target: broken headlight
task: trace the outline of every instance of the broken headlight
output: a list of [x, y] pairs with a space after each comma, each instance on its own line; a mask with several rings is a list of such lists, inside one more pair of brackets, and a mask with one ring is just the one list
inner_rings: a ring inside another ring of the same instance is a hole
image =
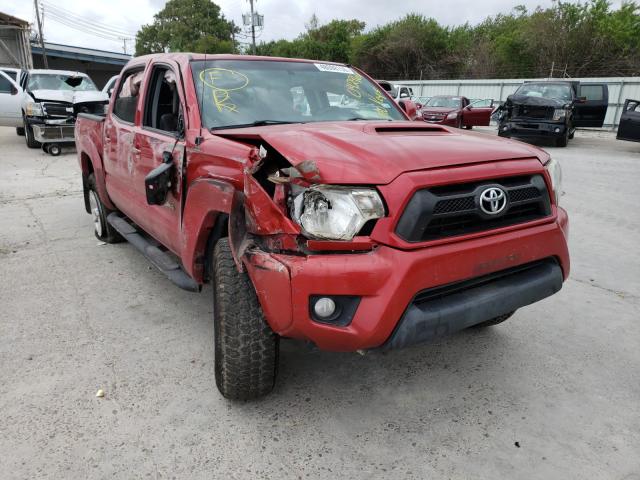
[[554, 159], [550, 159], [545, 165], [545, 167], [549, 174], [551, 179], [552, 187], [555, 197], [556, 205], [559, 205], [559, 199], [561, 194], [562, 182], [562, 173], [560, 165], [558, 161]]
[[26, 104], [25, 108], [25, 112], [27, 116], [44, 116], [42, 105], [39, 103], [34, 102], [30, 102]]
[[566, 116], [566, 110], [563, 108], [556, 108], [555, 110], [554, 108], [553, 121], [558, 121], [562, 119]]
[[292, 217], [302, 228], [305, 235], [312, 238], [338, 240], [350, 240], [358, 234], [367, 221], [383, 217], [385, 213], [383, 202], [375, 189], [370, 188], [319, 185], [293, 191]]

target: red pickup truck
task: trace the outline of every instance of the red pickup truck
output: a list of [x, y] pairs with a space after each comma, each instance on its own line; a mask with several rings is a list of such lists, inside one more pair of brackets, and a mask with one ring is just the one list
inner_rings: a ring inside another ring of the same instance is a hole
[[[303, 60], [230, 55], [162, 54], [133, 58], [122, 71], [105, 116], [79, 114], [75, 132], [87, 212], [93, 215], [96, 237], [108, 243], [126, 239], [181, 288], [197, 292], [205, 282], [212, 283], [216, 384], [226, 398], [247, 399], [267, 394], [275, 384], [280, 338], [303, 339], [329, 351], [353, 351], [396, 348], [430, 340], [468, 327], [493, 325], [507, 319], [515, 310], [558, 292], [569, 273], [567, 213], [559, 206], [560, 168], [543, 150], [516, 142], [408, 120], [406, 113], [369, 76], [352, 66]], [[345, 94], [351, 101], [330, 103]]]

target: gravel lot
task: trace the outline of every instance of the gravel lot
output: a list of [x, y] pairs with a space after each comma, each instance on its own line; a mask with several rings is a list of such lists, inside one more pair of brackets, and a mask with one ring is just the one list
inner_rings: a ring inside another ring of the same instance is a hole
[[[37, 150], [28, 150], [13, 129], [0, 128], [0, 473], [2, 479], [53, 478], [309, 478], [640, 479], [640, 209], [640, 144], [616, 141], [609, 132], [579, 132], [566, 149], [548, 148], [563, 163], [565, 196], [561, 199], [571, 215], [572, 274], [560, 294], [522, 310], [506, 324], [481, 331], [466, 331], [441, 342], [389, 353], [365, 355], [324, 353], [300, 343], [283, 341], [279, 381], [273, 394], [260, 402], [239, 404], [223, 400], [214, 385], [211, 289], [195, 295], [176, 288], [127, 244], [99, 245], [92, 232], [91, 218], [83, 210], [79, 169], [74, 152], [53, 158]], [[105, 398], [96, 398], [97, 389], [104, 389]]]

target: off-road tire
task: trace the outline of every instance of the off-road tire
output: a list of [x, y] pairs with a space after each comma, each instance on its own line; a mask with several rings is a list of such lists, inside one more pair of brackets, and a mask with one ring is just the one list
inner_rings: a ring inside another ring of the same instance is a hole
[[266, 395], [273, 389], [277, 373], [279, 346], [279, 339], [266, 322], [253, 286], [247, 274], [239, 272], [233, 258], [228, 238], [222, 238], [216, 244], [212, 258], [214, 318], [215, 368], [216, 386], [226, 399], [241, 400], [250, 400]]
[[32, 126], [28, 124], [25, 122], [23, 127], [25, 131], [25, 141], [28, 148], [39, 148], [41, 147], [41, 143], [35, 140], [35, 139]]
[[514, 315], [515, 311], [512, 311], [512, 312], [505, 314], [475, 325], [474, 326], [473, 328], [483, 328], [491, 326], [497, 325], [504, 322]]
[[[88, 182], [90, 200], [93, 197], [95, 204], [91, 206], [91, 214], [94, 220], [94, 233], [97, 239], [110, 244], [122, 242], [123, 240], [122, 236], [107, 222], [107, 216], [114, 211], [106, 207], [102, 202], [96, 188], [95, 177], [93, 173], [89, 175]], [[99, 221], [100, 223], [100, 229], [95, 223]]]
[[19, 136], [23, 136], [25, 135], [25, 131], [24, 127], [16, 127], [16, 134]]

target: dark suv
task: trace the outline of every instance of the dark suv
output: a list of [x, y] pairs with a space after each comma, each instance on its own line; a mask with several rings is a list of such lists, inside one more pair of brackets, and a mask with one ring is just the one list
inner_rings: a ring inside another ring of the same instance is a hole
[[582, 83], [575, 81], [554, 81], [526, 81], [516, 92], [508, 97], [504, 105], [500, 107], [499, 120], [499, 135], [503, 137], [553, 138], [558, 147], [565, 147], [570, 139], [574, 136], [576, 127], [603, 127], [608, 104], [608, 88], [606, 84]]

